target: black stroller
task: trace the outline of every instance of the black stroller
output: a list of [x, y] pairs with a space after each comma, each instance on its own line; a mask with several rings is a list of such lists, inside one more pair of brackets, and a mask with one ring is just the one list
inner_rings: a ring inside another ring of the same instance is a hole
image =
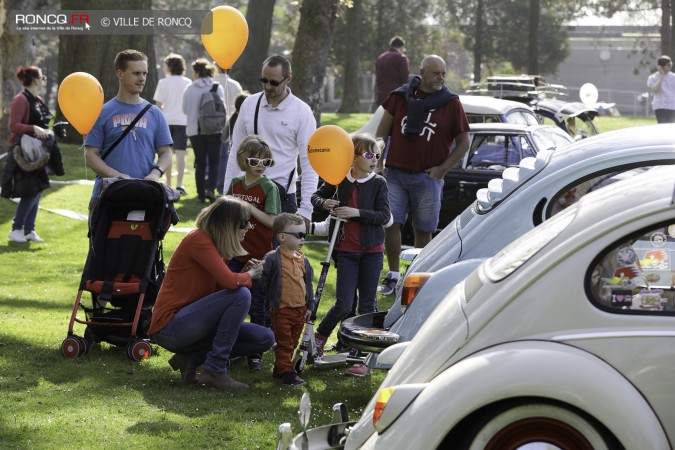
[[[152, 309], [163, 278], [165, 269], [162, 252], [162, 240], [171, 225], [179, 221], [172, 201], [177, 199], [170, 189], [156, 182], [143, 180], [121, 179], [110, 183], [101, 196], [99, 203], [92, 215], [89, 232], [90, 242], [89, 250], [71, 317], [67, 337], [61, 345], [62, 355], [72, 358], [86, 354], [91, 345], [104, 341], [117, 346], [127, 346], [127, 356], [134, 361], [140, 361], [149, 357], [152, 352], [147, 333], [152, 315]], [[92, 308], [85, 307], [82, 303], [83, 291], [91, 292]], [[86, 325], [83, 337], [76, 335], [73, 328], [75, 322]], [[78, 317], [80, 307], [84, 311], [86, 319]]]

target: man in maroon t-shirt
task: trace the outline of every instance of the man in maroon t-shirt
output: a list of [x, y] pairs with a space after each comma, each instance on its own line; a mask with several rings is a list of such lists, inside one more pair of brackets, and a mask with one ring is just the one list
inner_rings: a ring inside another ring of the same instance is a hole
[[[401, 226], [405, 223], [408, 213], [411, 214], [416, 247], [421, 248], [428, 244], [438, 224], [444, 176], [464, 155], [469, 148], [469, 124], [458, 96], [445, 87], [446, 65], [443, 59], [436, 55], [429, 55], [422, 60], [419, 76], [412, 77], [409, 82], [392, 92], [382, 105], [385, 110], [377, 131], [377, 136], [391, 141], [386, 159], [385, 177], [388, 183], [390, 208], [394, 219], [393, 225], [385, 230], [385, 248], [389, 268], [389, 272], [380, 287], [380, 293], [387, 295], [392, 294], [399, 277], [399, 256], [401, 249]], [[377, 169], [382, 170], [382, 159]]]
[[409, 68], [408, 59], [405, 53], [405, 42], [400, 36], [394, 36], [390, 41], [388, 50], [379, 55], [375, 63], [375, 92], [373, 106], [372, 108], [373, 112], [380, 106], [393, 90], [399, 87], [407, 81], [409, 74]]

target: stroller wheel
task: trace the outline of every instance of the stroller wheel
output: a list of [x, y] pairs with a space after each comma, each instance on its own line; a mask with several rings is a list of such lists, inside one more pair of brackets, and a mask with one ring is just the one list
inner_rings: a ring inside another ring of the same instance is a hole
[[61, 351], [64, 356], [68, 358], [74, 358], [80, 355], [82, 344], [79, 337], [74, 335], [70, 336], [63, 341], [61, 347]]
[[127, 348], [127, 356], [132, 360], [136, 361], [140, 361], [146, 359], [150, 357], [152, 353], [152, 349], [151, 345], [147, 342], [142, 340], [136, 340], [129, 344]]
[[89, 345], [86, 339], [83, 338], [78, 336], [74, 336], [78, 341], [80, 344], [80, 348], [77, 356], [83, 356], [87, 354], [89, 349]]

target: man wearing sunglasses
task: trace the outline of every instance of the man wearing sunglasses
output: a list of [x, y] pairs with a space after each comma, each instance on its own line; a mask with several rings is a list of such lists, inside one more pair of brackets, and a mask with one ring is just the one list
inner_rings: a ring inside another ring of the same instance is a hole
[[[385, 164], [390, 206], [395, 223], [385, 230], [385, 250], [389, 267], [389, 272], [380, 287], [380, 292], [385, 295], [391, 295], [399, 278], [399, 256], [401, 249], [401, 228], [410, 213], [415, 238], [414, 247], [422, 248], [429, 242], [438, 224], [444, 176], [465, 154], [469, 147], [469, 124], [458, 96], [445, 87], [446, 65], [443, 59], [435, 54], [424, 58], [421, 64], [419, 76], [411, 77], [407, 83], [392, 92], [382, 105], [385, 111], [377, 130], [377, 137], [390, 138], [390, 145]], [[381, 159], [378, 163], [379, 172], [383, 170], [383, 163]]]
[[[280, 189], [282, 212], [298, 213], [309, 223], [313, 209], [310, 199], [318, 184], [318, 176], [311, 166], [307, 157], [307, 142], [316, 129], [316, 122], [310, 107], [304, 102], [292, 94], [289, 85], [293, 79], [290, 63], [284, 56], [274, 55], [264, 61], [259, 79], [263, 92], [249, 96], [242, 104], [232, 135], [232, 149], [237, 149], [242, 140], [248, 135], [257, 134], [267, 141], [273, 151], [274, 165], [266, 170], [266, 176], [276, 182]], [[241, 172], [236, 162], [236, 151], [230, 151], [225, 177], [225, 186], [229, 186], [233, 177], [240, 176]], [[302, 175], [301, 205], [297, 205], [296, 184], [299, 171]], [[299, 170], [297, 166], [298, 157], [300, 161]]]

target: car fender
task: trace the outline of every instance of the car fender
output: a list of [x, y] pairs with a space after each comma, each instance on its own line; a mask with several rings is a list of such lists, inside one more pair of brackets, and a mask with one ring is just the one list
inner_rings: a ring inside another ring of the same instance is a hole
[[405, 314], [391, 326], [390, 330], [400, 336], [399, 342], [411, 340], [416, 334], [424, 323], [431, 315], [436, 308], [451, 290], [477, 268], [487, 258], [477, 258], [455, 263], [436, 272], [431, 276], [417, 294], [415, 298], [408, 308]]
[[[598, 420], [627, 448], [645, 448], [662, 449], [671, 448], [662, 426], [651, 407], [634, 385], [606, 362], [587, 352], [565, 344], [540, 341], [522, 341], [502, 344], [471, 355], [451, 366], [427, 383], [426, 387], [407, 405], [392, 405], [405, 410], [399, 413], [392, 411], [387, 415], [397, 417], [385, 431], [370, 438], [376, 442], [375, 448], [391, 449], [408, 447], [411, 442], [401, 438], [416, 435], [415, 444], [416, 448], [436, 448], [447, 434], [467, 415], [486, 406], [505, 399], [536, 397], [565, 403], [584, 411]], [[425, 433], [418, 433], [422, 423]]]

